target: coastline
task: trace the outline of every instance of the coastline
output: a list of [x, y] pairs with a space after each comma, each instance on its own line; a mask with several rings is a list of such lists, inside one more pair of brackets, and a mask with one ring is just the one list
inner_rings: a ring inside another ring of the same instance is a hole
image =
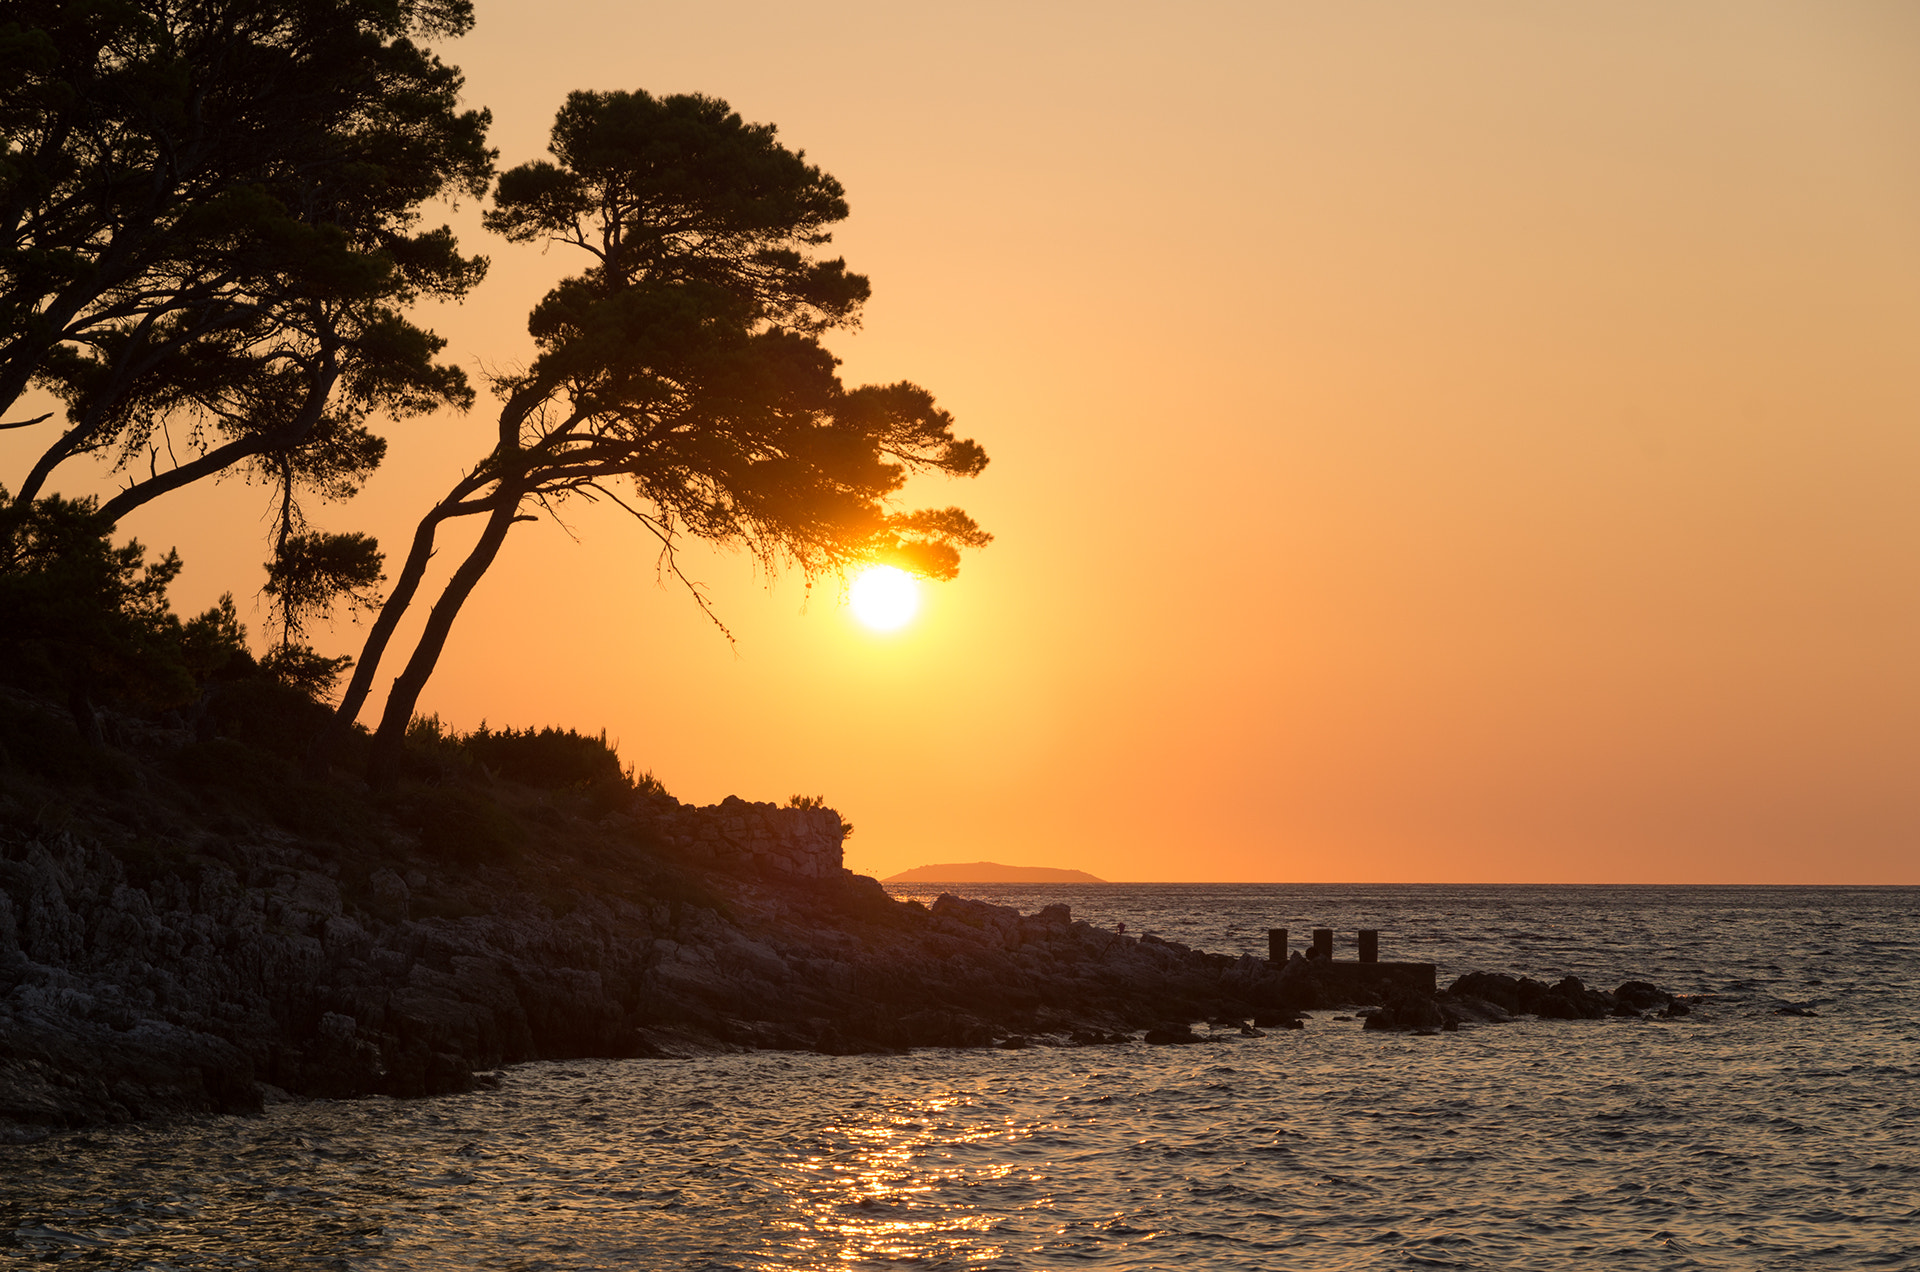
[[[1285, 965], [1092, 926], [1056, 904], [1033, 913], [949, 895], [907, 902], [840, 866], [844, 822], [830, 809], [729, 801], [693, 808], [648, 787], [534, 789], [427, 754], [407, 784], [379, 794], [340, 774], [310, 781], [273, 754], [232, 741], [128, 726], [114, 749], [5, 758], [0, 789], [0, 1139], [31, 1138], [61, 1128], [210, 1112], [256, 1112], [268, 1098], [433, 1095], [472, 1088], [487, 1071], [526, 1060], [707, 1054], [765, 1048], [848, 1055], [915, 1048], [1199, 1042], [1195, 1021], [1250, 1034], [1297, 1025], [1301, 1010], [1359, 1006], [1371, 1027], [1429, 1031], [1504, 1019], [1510, 1011], [1599, 1017], [1621, 1005], [1580, 985], [1491, 981], [1469, 996], [1418, 992], [1362, 982], [1297, 956]], [[1654, 994], [1630, 1010], [1661, 1009], [1672, 996]]]

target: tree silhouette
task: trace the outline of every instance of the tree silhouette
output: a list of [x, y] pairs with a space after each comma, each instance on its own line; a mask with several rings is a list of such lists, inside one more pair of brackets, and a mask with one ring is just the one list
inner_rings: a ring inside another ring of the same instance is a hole
[[444, 343], [401, 312], [421, 297], [458, 298], [481, 277], [485, 261], [461, 256], [449, 230], [421, 228], [420, 206], [445, 194], [483, 195], [492, 175], [486, 113], [457, 109], [461, 77], [412, 38], [459, 34], [472, 24], [469, 0], [13, 0], [0, 25], [0, 414], [37, 384], [64, 402], [64, 423], [45, 415], [0, 426], [54, 431], [14, 496], [21, 506], [38, 497], [59, 464], [82, 454], [113, 454], [128, 483], [100, 507], [109, 518], [234, 465], [252, 465], [286, 492], [352, 493], [385, 452], [367, 421], [472, 401], [463, 373], [433, 361]]
[[375, 540], [361, 533], [330, 533], [294, 529], [290, 522], [283, 522], [272, 559], [265, 563], [266, 581], [263, 589], [272, 607], [270, 623], [279, 629], [279, 641], [259, 659], [265, 673], [317, 701], [327, 698], [353, 660], [345, 656], [330, 657], [317, 653], [306, 641], [307, 630], [315, 620], [328, 617], [341, 600], [357, 612], [377, 609], [380, 599], [376, 589], [384, 580], [382, 555]]
[[869, 290], [866, 279], [817, 254], [847, 210], [839, 182], [777, 143], [773, 126], [745, 124], [724, 102], [701, 96], [579, 92], [558, 113], [547, 160], [504, 173], [487, 224], [514, 242], [556, 241], [587, 253], [590, 267], [549, 291], [529, 319], [539, 353], [526, 371], [496, 381], [502, 403], [494, 446], [421, 521], [337, 712], [342, 728], [356, 719], [401, 616], [416, 598], [441, 525], [470, 515], [485, 519], [477, 541], [431, 607], [423, 633], [391, 689], [376, 735], [374, 775], [391, 762], [461, 606], [493, 561], [513, 524], [571, 495], [610, 500], [633, 515], [659, 541], [663, 569], [679, 578], [675, 552], [686, 536], [744, 546], [767, 567], [793, 566], [810, 577], [864, 560], [889, 560], [929, 577], [952, 577], [962, 549], [989, 538], [958, 508], [898, 512], [894, 500], [911, 471], [973, 476], [987, 463], [979, 445], [953, 436], [951, 417], [911, 383], [845, 389], [819, 334], [854, 322]]
[[94, 706], [105, 701], [152, 708], [181, 705], [195, 695], [202, 680], [235, 659], [246, 659], [243, 633], [230, 595], [202, 614], [184, 623], [171, 610], [166, 592], [182, 566], [173, 551], [149, 563], [139, 542], [112, 544], [113, 522], [89, 500], [69, 501], [56, 496], [23, 504], [6, 502], [0, 488], [0, 666], [0, 678], [23, 688], [64, 695], [84, 739], [96, 745], [103, 741]]

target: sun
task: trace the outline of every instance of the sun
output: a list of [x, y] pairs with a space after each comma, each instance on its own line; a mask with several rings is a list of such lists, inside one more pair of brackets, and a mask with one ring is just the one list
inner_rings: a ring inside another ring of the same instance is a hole
[[848, 600], [855, 617], [867, 628], [880, 632], [897, 631], [913, 619], [919, 607], [919, 588], [913, 576], [895, 567], [877, 565], [865, 568], [854, 580], [849, 589]]

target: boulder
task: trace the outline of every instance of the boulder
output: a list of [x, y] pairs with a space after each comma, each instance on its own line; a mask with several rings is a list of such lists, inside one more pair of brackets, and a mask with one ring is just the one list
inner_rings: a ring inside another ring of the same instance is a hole
[[1385, 1006], [1363, 1009], [1364, 1028], [1370, 1030], [1423, 1031], [1438, 1031], [1447, 1021], [1435, 999], [1425, 995], [1401, 989], [1393, 992]]
[[1616, 1003], [1638, 1013], [1663, 1008], [1672, 1001], [1672, 995], [1645, 981], [1636, 981], [1623, 982], [1613, 993]]

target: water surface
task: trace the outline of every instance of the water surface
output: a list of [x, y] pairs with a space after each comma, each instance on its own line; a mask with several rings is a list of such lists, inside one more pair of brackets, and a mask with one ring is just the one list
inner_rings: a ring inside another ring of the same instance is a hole
[[1205, 1046], [917, 1052], [907, 1056], [841, 1057], [764, 1053], [686, 1061], [598, 1061], [517, 1066], [498, 1089], [408, 1103], [379, 1099], [275, 1105], [265, 1116], [86, 1132], [0, 1149], [0, 1258], [113, 1267], [924, 1269], [1920, 1268], [1920, 1026], [1915, 1023], [1917, 889], [971, 886], [967, 893], [1028, 909], [1065, 899], [1079, 916], [1227, 952], [1264, 952], [1266, 927], [1381, 927], [1384, 957], [1436, 960], [1443, 979], [1479, 967], [1611, 984], [1634, 976], [1718, 1001], [1687, 1020], [1531, 1021], [1428, 1038], [1376, 1034], [1322, 1012], [1304, 1030], [1248, 1040], [1226, 1032]]

